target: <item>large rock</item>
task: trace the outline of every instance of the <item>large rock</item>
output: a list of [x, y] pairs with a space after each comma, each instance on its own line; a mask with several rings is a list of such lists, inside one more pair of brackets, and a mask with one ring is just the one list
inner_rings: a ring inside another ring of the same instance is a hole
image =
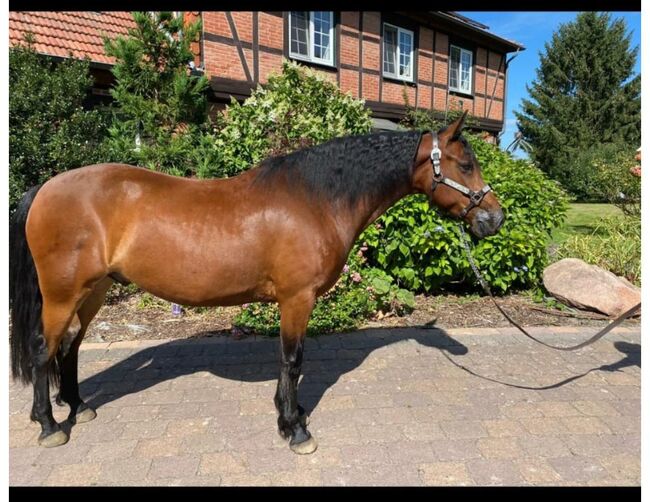
[[588, 264], [581, 260], [573, 258], [565, 258], [551, 265], [544, 270], [543, 277], [544, 286], [555, 298], [564, 303], [580, 309], [593, 310], [612, 316], [617, 316], [641, 302], [640, 290], [625, 279], [594, 265]]

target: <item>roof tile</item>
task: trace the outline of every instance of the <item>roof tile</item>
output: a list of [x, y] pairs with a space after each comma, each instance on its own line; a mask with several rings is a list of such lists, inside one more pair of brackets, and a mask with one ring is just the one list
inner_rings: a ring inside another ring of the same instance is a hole
[[129, 28], [135, 25], [130, 12], [37, 12], [10, 11], [9, 24], [9, 34], [10, 46], [22, 43], [25, 33], [32, 32], [35, 36], [35, 48], [37, 52], [50, 55], [67, 57], [71, 51], [73, 57], [80, 58], [89, 57], [91, 61], [103, 63], [113, 63], [114, 59], [106, 55], [104, 50], [103, 35], [113, 38], [120, 35], [126, 35]]

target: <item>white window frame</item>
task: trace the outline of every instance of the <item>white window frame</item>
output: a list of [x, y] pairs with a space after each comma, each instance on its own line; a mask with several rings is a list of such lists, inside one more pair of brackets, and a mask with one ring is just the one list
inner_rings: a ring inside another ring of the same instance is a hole
[[[335, 38], [334, 11], [308, 11], [309, 15], [309, 32], [308, 49], [309, 55], [307, 56], [298, 53], [294, 53], [291, 49], [291, 41], [292, 31], [291, 20], [292, 18], [290, 10], [288, 16], [288, 36], [289, 54], [290, 58], [329, 66], [334, 67]], [[314, 12], [327, 12], [330, 17], [330, 24], [329, 37], [330, 43], [329, 58], [318, 58], [313, 55], [314, 49]]]
[[[473, 77], [473, 53], [471, 50], [465, 49], [459, 46], [450, 44], [449, 61], [450, 69], [452, 64], [452, 52], [453, 48], [460, 50], [457, 70], [458, 80], [458, 86], [454, 87], [451, 84], [451, 71], [449, 71], [449, 89], [453, 91], [461, 93], [467, 95], [472, 95]], [[463, 53], [467, 53], [470, 59], [469, 76], [469, 90], [465, 90], [460, 87], [461, 81], [461, 65]]]
[[[405, 29], [390, 23], [384, 22], [383, 24], [384, 28], [383, 33], [385, 33], [385, 27], [388, 26], [397, 30], [396, 49], [395, 56], [395, 73], [390, 73], [384, 70], [385, 40], [385, 36], [382, 36], [381, 60], [382, 70], [382, 75], [386, 77], [408, 82], [414, 82], [415, 77], [414, 72], [415, 33], [411, 30]], [[410, 77], [407, 77], [399, 75], [399, 64], [401, 47], [399, 42], [401, 33], [406, 33], [410, 35], [411, 39], [411, 48], [409, 60]]]

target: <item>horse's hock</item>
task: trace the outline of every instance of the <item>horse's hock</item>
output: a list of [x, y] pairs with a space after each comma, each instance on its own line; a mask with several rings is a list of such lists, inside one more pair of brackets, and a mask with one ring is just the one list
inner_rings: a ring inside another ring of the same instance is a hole
[[551, 265], [544, 270], [543, 277], [544, 286], [553, 296], [563, 303], [580, 309], [595, 310], [611, 316], [617, 316], [641, 302], [640, 290], [625, 279], [599, 267], [574, 258], [566, 258]]

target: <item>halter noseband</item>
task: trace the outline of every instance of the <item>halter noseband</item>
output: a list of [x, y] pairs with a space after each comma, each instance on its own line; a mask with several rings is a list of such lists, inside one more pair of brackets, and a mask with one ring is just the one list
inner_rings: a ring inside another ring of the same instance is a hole
[[440, 163], [441, 155], [437, 133], [431, 131], [433, 144], [433, 147], [430, 154], [433, 166], [433, 172], [432, 193], [436, 189], [438, 184], [442, 183], [458, 191], [467, 196], [470, 200], [469, 204], [460, 212], [459, 217], [462, 218], [473, 208], [480, 205], [485, 195], [491, 191], [491, 187], [487, 184], [477, 192], [471, 190], [465, 186], [456, 182], [453, 180], [442, 175]]

